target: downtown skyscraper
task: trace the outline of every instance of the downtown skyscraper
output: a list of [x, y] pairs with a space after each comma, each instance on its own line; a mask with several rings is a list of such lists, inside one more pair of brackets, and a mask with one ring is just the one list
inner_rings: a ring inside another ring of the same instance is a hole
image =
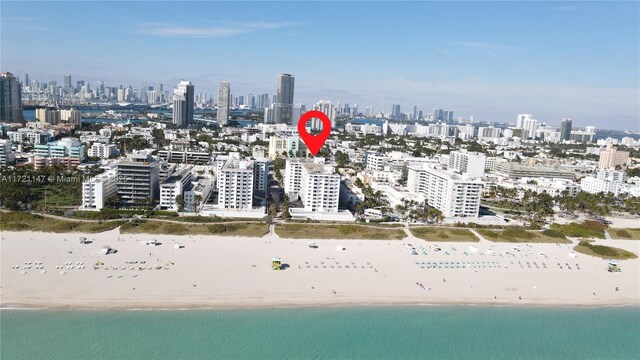
[[274, 122], [277, 124], [281, 123], [292, 124], [292, 110], [294, 95], [294, 85], [295, 79], [293, 75], [287, 74], [279, 74], [277, 81], [277, 92], [274, 107]]
[[218, 102], [217, 109], [217, 120], [218, 126], [225, 126], [228, 124], [230, 101], [230, 83], [226, 81], [221, 81], [219, 84]]
[[71, 75], [64, 75], [64, 85], [63, 90], [64, 88], [65, 93], [72, 93], [72, 84]]
[[194, 86], [191, 82], [182, 80], [176, 89], [174, 89], [173, 102], [173, 124], [174, 124], [180, 127], [186, 127], [193, 123], [194, 101]]

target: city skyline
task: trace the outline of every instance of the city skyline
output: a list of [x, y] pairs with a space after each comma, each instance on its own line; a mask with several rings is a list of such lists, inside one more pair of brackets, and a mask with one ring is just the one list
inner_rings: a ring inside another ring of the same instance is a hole
[[[291, 73], [297, 77], [295, 103], [313, 104], [319, 99], [355, 103], [387, 113], [393, 104], [399, 104], [405, 111], [416, 105], [427, 113], [433, 108], [453, 109], [457, 117], [473, 115], [479, 121], [513, 122], [518, 113], [532, 113], [542, 122], [558, 125], [563, 117], [571, 117], [575, 127], [594, 125], [600, 128], [640, 130], [638, 31], [638, 3], [529, 3], [525, 4], [495, 3], [373, 3], [363, 7], [361, 3], [334, 4], [336, 16], [318, 19], [301, 16], [318, 4], [311, 3], [266, 3], [216, 3], [216, 20], [206, 19], [204, 9], [215, 4], [199, 3], [196, 9], [176, 8], [167, 3], [154, 4], [152, 8], [135, 3], [106, 4], [102, 3], [3, 3], [2, 22], [2, 71], [9, 71], [21, 78], [28, 73], [32, 79], [64, 81], [64, 75], [71, 74], [74, 81], [82, 79], [93, 84], [100, 80], [113, 84], [134, 85], [164, 83], [167, 88], [186, 78], [196, 86], [196, 92], [217, 93], [218, 81], [229, 80], [236, 94], [275, 93], [274, 74]], [[189, 66], [177, 66], [161, 54], [168, 51], [194, 54], [181, 62]], [[78, 27], [91, 27], [100, 24], [112, 26], [85, 35], [77, 31]], [[60, 43], [56, 38], [76, 39], [84, 45]], [[55, 26], [66, 19], [72, 20], [76, 27]], [[102, 13], [104, 17], [81, 17], [79, 13]]]

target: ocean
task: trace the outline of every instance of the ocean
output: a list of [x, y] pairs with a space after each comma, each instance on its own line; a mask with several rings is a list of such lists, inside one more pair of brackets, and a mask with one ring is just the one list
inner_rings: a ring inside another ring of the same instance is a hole
[[4, 310], [0, 314], [0, 358], [5, 359], [269, 359], [441, 359], [637, 359], [640, 354], [640, 307], [580, 308], [448, 306], [398, 306], [388, 307], [364, 306], [360, 307], [290, 308], [228, 310], [82, 311]]

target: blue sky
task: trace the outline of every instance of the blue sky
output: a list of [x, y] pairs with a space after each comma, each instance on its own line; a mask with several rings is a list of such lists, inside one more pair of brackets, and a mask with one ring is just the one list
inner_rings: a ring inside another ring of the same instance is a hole
[[1, 1], [1, 68], [22, 77], [24, 72], [41, 81], [56, 80], [61, 84], [64, 74], [72, 74], [73, 80], [104, 81], [109, 85], [129, 84], [139, 87], [145, 80], [151, 85], [163, 82], [168, 89], [184, 78], [195, 83], [196, 91], [215, 91], [220, 80], [230, 80], [233, 94], [274, 92], [277, 73], [286, 72], [296, 75], [295, 101], [310, 104], [320, 99], [353, 103], [389, 112], [393, 103], [401, 104], [404, 112], [416, 105], [427, 112], [436, 107], [454, 110], [456, 116], [474, 115], [478, 120], [514, 122], [518, 113], [531, 113], [540, 120], [557, 126], [561, 117], [573, 117], [575, 126], [595, 125], [602, 128], [640, 130], [640, 6], [637, 2], [236, 2], [11, 2]]

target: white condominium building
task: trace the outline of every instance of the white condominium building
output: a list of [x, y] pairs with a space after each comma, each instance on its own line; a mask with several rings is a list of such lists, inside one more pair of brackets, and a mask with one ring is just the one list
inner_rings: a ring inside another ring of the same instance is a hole
[[388, 160], [390, 160], [390, 157], [377, 153], [367, 153], [366, 156], [366, 169], [370, 171], [382, 171], [384, 168], [384, 163]]
[[265, 159], [261, 159], [257, 160], [253, 160], [254, 172], [254, 180], [253, 182], [255, 192], [261, 192], [262, 196], [266, 196], [267, 192], [268, 185], [269, 161]]
[[585, 177], [580, 182], [580, 186], [583, 191], [594, 194], [601, 193], [601, 192], [606, 193], [610, 192], [618, 195], [625, 186], [626, 178], [626, 172], [622, 171], [604, 169], [599, 171], [596, 177]]
[[460, 151], [455, 151], [450, 153], [448, 168], [451, 170], [473, 177], [480, 177], [484, 175], [486, 158], [485, 155], [475, 152], [467, 152], [467, 150], [462, 150]]
[[108, 198], [116, 194], [116, 173], [115, 169], [85, 180], [82, 186], [82, 203], [81, 210], [101, 210], [105, 205]]
[[333, 165], [326, 164], [320, 159], [311, 160], [293, 159], [287, 159], [285, 175], [285, 191], [291, 200], [295, 201], [299, 195], [304, 205], [304, 211], [311, 212], [338, 212], [338, 208], [340, 191], [340, 175], [336, 173]]
[[254, 165], [252, 160], [239, 160], [235, 158], [229, 158], [224, 164], [218, 172], [217, 182], [218, 186], [218, 207], [224, 209], [252, 209], [253, 200], [254, 178]]
[[11, 152], [11, 148], [12, 144], [11, 141], [5, 140], [0, 140], [0, 166], [4, 166], [5, 165], [12, 160]]
[[469, 179], [458, 175], [450, 171], [437, 170], [431, 167], [409, 166], [408, 173], [407, 188], [411, 191], [423, 195], [427, 201], [429, 205], [439, 209], [445, 217], [478, 217], [482, 187], [482, 182]]
[[175, 198], [178, 196], [184, 196], [184, 190], [191, 182], [193, 177], [190, 166], [185, 168], [180, 170], [166, 179], [160, 186], [160, 205], [162, 209], [177, 211], [179, 210], [179, 205]]
[[96, 142], [92, 144], [91, 148], [89, 148], [87, 153], [89, 157], [94, 157], [102, 159], [108, 159], [109, 157], [117, 155], [119, 153], [117, 148], [115, 144], [104, 144]]

